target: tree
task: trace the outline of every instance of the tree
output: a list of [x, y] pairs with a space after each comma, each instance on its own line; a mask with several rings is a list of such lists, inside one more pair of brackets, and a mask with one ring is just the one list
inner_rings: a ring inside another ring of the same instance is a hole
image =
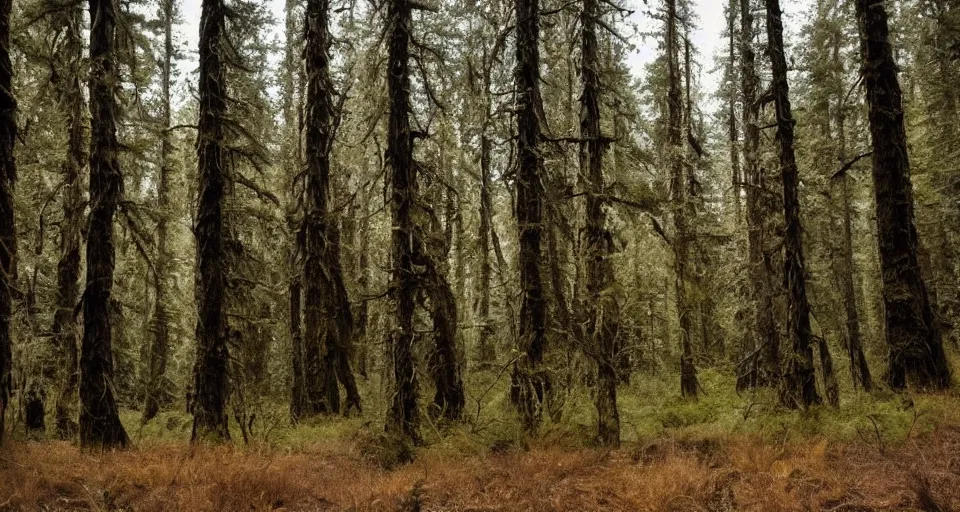
[[0, 444], [5, 436], [5, 416], [13, 388], [12, 375], [12, 351], [11, 322], [16, 260], [17, 240], [14, 216], [14, 187], [17, 176], [14, 155], [14, 146], [17, 135], [15, 115], [17, 104], [12, 92], [13, 70], [9, 52], [10, 44], [10, 26], [11, 0], [0, 0]]
[[540, 368], [545, 352], [547, 307], [541, 274], [544, 197], [545, 192], [541, 174], [543, 163], [539, 148], [542, 137], [539, 112], [543, 109], [540, 94], [540, 9], [539, 0], [515, 0], [516, 20], [516, 68], [515, 72], [517, 137], [516, 215], [520, 245], [519, 250], [520, 288], [522, 292], [519, 335], [520, 355], [513, 369], [511, 394], [513, 402], [517, 406], [523, 426], [528, 431], [535, 431], [540, 424], [542, 404], [550, 384], [545, 373]]
[[[418, 401], [419, 391], [414, 362], [415, 314], [418, 300], [430, 303], [430, 315], [433, 323], [434, 341], [430, 357], [430, 373], [434, 378], [435, 392], [432, 411], [448, 420], [460, 419], [465, 401], [461, 372], [456, 346], [457, 312], [454, 294], [439, 268], [436, 255], [430, 253], [425, 239], [431, 226], [420, 225], [416, 220], [433, 215], [433, 208], [422, 203], [419, 194], [418, 176], [421, 164], [414, 159], [414, 142], [429, 135], [411, 127], [411, 90], [410, 69], [412, 29], [412, 11], [424, 7], [408, 0], [390, 0], [387, 14], [388, 37], [387, 86], [389, 105], [386, 160], [390, 169], [393, 267], [391, 290], [396, 306], [396, 327], [389, 340], [391, 350], [395, 391], [387, 419], [387, 430], [416, 442], [420, 442]], [[417, 55], [418, 62], [422, 62], [423, 55]]]
[[74, 312], [79, 298], [84, 211], [82, 174], [87, 161], [85, 115], [86, 106], [81, 83], [83, 14], [82, 5], [78, 4], [55, 16], [51, 23], [63, 37], [55, 52], [56, 70], [51, 76], [68, 128], [67, 151], [62, 165], [63, 181], [62, 197], [63, 219], [60, 231], [60, 256], [57, 266], [57, 303], [51, 328], [51, 333], [56, 356], [55, 361], [60, 373], [59, 388], [55, 414], [57, 435], [62, 439], [72, 438], [77, 432], [76, 406], [79, 380], [77, 324]]
[[227, 102], [227, 85], [225, 81], [223, 60], [226, 8], [222, 0], [203, 0], [202, 5], [199, 44], [200, 73], [197, 148], [199, 171], [198, 198], [195, 230], [197, 253], [197, 278], [196, 299], [198, 312], [197, 337], [197, 355], [194, 368], [194, 384], [191, 408], [194, 416], [192, 440], [227, 441], [230, 437], [226, 413], [228, 378], [227, 372], [229, 356], [225, 330], [224, 307], [227, 267], [224, 257], [224, 225], [223, 204], [229, 163], [224, 145]]
[[581, 171], [586, 177], [587, 192], [586, 197], [586, 273], [588, 300], [591, 307], [588, 332], [591, 336], [591, 345], [598, 367], [596, 406], [598, 414], [598, 439], [603, 446], [618, 446], [620, 441], [620, 425], [617, 404], [617, 337], [619, 326], [619, 303], [610, 291], [615, 279], [613, 265], [609, 258], [613, 250], [613, 238], [605, 224], [603, 154], [607, 143], [601, 133], [600, 94], [600, 66], [597, 36], [597, 25], [601, 16], [598, 0], [584, 0], [581, 15], [581, 77], [583, 88], [581, 99], [580, 153]]
[[118, 73], [115, 63], [116, 4], [110, 0], [90, 0], [90, 76], [89, 80], [91, 115], [90, 182], [90, 216], [86, 254], [87, 266], [86, 286], [83, 299], [84, 328], [80, 359], [80, 380], [79, 393], [81, 405], [79, 424], [81, 446], [107, 448], [124, 447], [130, 442], [121, 422], [112, 384], [113, 372], [112, 334], [110, 313], [115, 265], [114, 230], [114, 216], [123, 191], [123, 179], [118, 160], [119, 144], [117, 138], [117, 99]]
[[856, 12], [861, 42], [863, 82], [868, 106], [870, 129], [873, 148], [872, 172], [876, 202], [876, 215], [885, 312], [885, 334], [889, 352], [887, 382], [893, 389], [902, 390], [906, 388], [941, 390], [950, 386], [951, 377], [941, 338], [918, 262], [919, 241], [914, 216], [913, 192], [903, 116], [902, 96], [891, 44], [886, 10], [883, 3], [866, 0], [856, 0]]
[[761, 160], [759, 112], [760, 108], [758, 101], [760, 81], [757, 73], [755, 43], [755, 18], [753, 12], [753, 0], [741, 0], [740, 5], [741, 22], [740, 41], [741, 66], [740, 81], [743, 102], [742, 119], [744, 133], [743, 144], [743, 169], [748, 237], [748, 256], [754, 317], [755, 346], [743, 361], [738, 381], [738, 387], [762, 385], [773, 386], [780, 381], [780, 342], [774, 319], [774, 292], [771, 255], [767, 247], [768, 242], [765, 221], [771, 214], [770, 201]]
[[306, 184], [305, 253], [303, 283], [305, 290], [305, 361], [308, 413], [340, 412], [338, 380], [344, 384], [347, 392], [346, 413], [353, 409], [360, 411], [360, 399], [349, 358], [353, 324], [340, 258], [340, 232], [330, 206], [330, 155], [334, 140], [334, 108], [329, 68], [331, 36], [329, 30], [329, 2], [325, 0], [308, 0], [305, 13], [307, 94], [305, 109]]
[[677, 310], [679, 317], [681, 336], [681, 353], [680, 366], [681, 392], [684, 397], [696, 398], [699, 386], [693, 359], [692, 333], [693, 325], [692, 321], [693, 309], [689, 301], [690, 285], [690, 267], [689, 248], [691, 240], [690, 229], [690, 206], [687, 196], [688, 186], [683, 153], [682, 125], [683, 121], [683, 103], [680, 81], [677, 21], [678, 17], [676, 0], [666, 0], [666, 44], [668, 75], [668, 143], [670, 151], [670, 184], [673, 206], [674, 235], [673, 246], [675, 262]]
[[154, 334], [149, 354], [148, 373], [142, 422], [146, 423], [157, 415], [168, 391], [165, 381], [170, 339], [168, 284], [171, 262], [169, 242], [169, 225], [171, 216], [171, 182], [173, 170], [172, 156], [173, 151], [171, 90], [172, 68], [175, 51], [173, 40], [173, 28], [177, 13], [176, 0], [161, 0], [160, 7], [161, 22], [163, 26], [163, 47], [161, 67], [161, 138], [159, 179], [157, 185], [157, 207], [159, 211], [156, 232], [157, 254], [154, 264], [155, 308], [153, 323]]
[[728, 129], [732, 184], [732, 191], [734, 199], [734, 216], [737, 223], [741, 222], [742, 207], [741, 198], [743, 187], [743, 175], [740, 162], [739, 133], [737, 117], [737, 93], [734, 85], [737, 76], [736, 67], [736, 50], [737, 46], [736, 35], [736, 24], [739, 3], [748, 3], [751, 0], [730, 0], [727, 7], [728, 55], [728, 61], [725, 71], [728, 91], [727, 98], [728, 119], [727, 121]]
[[799, 191], [799, 176], [794, 145], [794, 123], [790, 101], [786, 59], [784, 51], [782, 14], [778, 0], [765, 0], [769, 54], [772, 69], [771, 98], [775, 106], [779, 163], [782, 177], [785, 227], [784, 243], [785, 257], [784, 265], [788, 307], [787, 330], [792, 349], [788, 355], [781, 388], [781, 400], [785, 406], [805, 408], [820, 402], [814, 371], [811, 341], [810, 308], [807, 297], [800, 216]]
[[303, 267], [302, 261], [304, 237], [300, 236], [299, 202], [301, 195], [299, 190], [301, 170], [303, 166], [303, 140], [302, 133], [304, 96], [303, 92], [302, 67], [298, 65], [302, 51], [301, 45], [302, 17], [296, 0], [287, 0], [286, 5], [284, 62], [281, 97], [284, 120], [285, 138], [282, 150], [287, 157], [288, 175], [288, 200], [286, 218], [290, 239], [287, 258], [289, 277], [288, 292], [288, 309], [291, 358], [290, 362], [291, 380], [290, 410], [292, 422], [297, 422], [303, 417], [307, 410], [302, 323], [302, 289]]

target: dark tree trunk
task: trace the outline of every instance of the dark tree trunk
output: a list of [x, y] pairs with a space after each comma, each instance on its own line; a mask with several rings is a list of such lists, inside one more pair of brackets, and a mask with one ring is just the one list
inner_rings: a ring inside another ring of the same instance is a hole
[[591, 348], [598, 367], [596, 399], [598, 418], [598, 442], [604, 446], [620, 446], [620, 424], [617, 404], [618, 356], [616, 342], [619, 326], [619, 304], [615, 296], [608, 291], [615, 281], [614, 271], [610, 256], [613, 250], [613, 237], [607, 229], [603, 200], [604, 180], [602, 161], [606, 144], [601, 135], [599, 55], [597, 36], [597, 23], [600, 17], [599, 0], [584, 0], [581, 18], [582, 33], [581, 76], [583, 91], [581, 96], [580, 157], [581, 172], [586, 178], [586, 279], [587, 303], [590, 309], [589, 330]]
[[390, 0], [387, 13], [388, 45], [387, 83], [390, 106], [389, 111], [387, 161], [391, 170], [391, 195], [393, 264], [392, 297], [396, 304], [396, 325], [388, 344], [392, 350], [393, 376], [395, 389], [386, 424], [386, 430], [416, 442], [420, 441], [419, 387], [414, 364], [414, 318], [419, 277], [416, 268], [418, 255], [413, 243], [416, 236], [413, 216], [417, 193], [417, 166], [413, 159], [413, 135], [410, 124], [409, 38], [412, 27], [412, 8], [408, 0]]
[[17, 242], [14, 218], [14, 185], [17, 178], [14, 157], [14, 147], [17, 131], [15, 117], [17, 104], [12, 94], [12, 84], [13, 72], [9, 53], [11, 0], [0, 0], [0, 443], [2, 443], [5, 432], [5, 415], [12, 392], [12, 355], [11, 322]]
[[82, 232], [84, 223], [83, 172], [88, 158], [85, 137], [85, 104], [80, 76], [83, 57], [82, 27], [82, 6], [76, 5], [57, 18], [58, 29], [63, 30], [63, 44], [57, 48], [56, 57], [60, 66], [53, 79], [68, 129], [68, 147], [62, 167], [63, 178], [62, 195], [63, 220], [60, 229], [60, 253], [57, 269], [57, 286], [56, 303], [51, 330], [58, 376], [58, 392], [55, 410], [56, 434], [62, 440], [72, 439], [77, 433], [79, 365], [77, 320], [74, 313], [79, 297], [79, 283], [81, 267]]
[[228, 391], [228, 368], [229, 358], [224, 310], [227, 275], [227, 264], [224, 253], [225, 245], [223, 207], [226, 180], [229, 173], [224, 130], [227, 107], [227, 91], [222, 54], [226, 45], [224, 30], [226, 8], [221, 0], [203, 0], [200, 26], [199, 47], [200, 74], [199, 79], [199, 114], [197, 148], [199, 167], [198, 202], [195, 231], [197, 250], [197, 279], [196, 298], [198, 311], [197, 340], [197, 355], [194, 370], [194, 384], [191, 407], [194, 418], [192, 441], [222, 442], [230, 439], [226, 406]]
[[690, 285], [689, 251], [690, 237], [688, 222], [687, 191], [687, 183], [683, 155], [682, 127], [683, 119], [683, 101], [680, 83], [677, 20], [676, 0], [667, 0], [666, 46], [668, 66], [668, 145], [670, 152], [671, 187], [675, 230], [673, 244], [675, 258], [676, 292], [676, 306], [678, 311], [681, 334], [681, 354], [680, 361], [681, 383], [681, 392], [684, 397], [696, 398], [699, 386], [693, 358], [692, 333], [692, 320], [693, 310], [688, 299], [688, 289]]
[[872, 0], [856, 0], [856, 6], [863, 62], [863, 72], [873, 147], [873, 177], [876, 201], [876, 213], [885, 310], [885, 333], [889, 350], [888, 384], [895, 389], [941, 390], [951, 386], [951, 377], [940, 334], [921, 273], [917, 255], [919, 243], [914, 217], [913, 197], [902, 105], [902, 96], [890, 40], [885, 3]]
[[465, 403], [465, 394], [462, 381], [461, 369], [455, 344], [458, 316], [454, 293], [449, 284], [434, 267], [432, 264], [428, 264], [427, 288], [430, 300], [434, 334], [434, 345], [430, 360], [431, 371], [435, 385], [435, 394], [433, 402], [433, 412], [436, 417], [441, 417], [449, 421], [455, 421], [461, 417]]
[[[369, 342], [367, 337], [369, 317], [369, 302], [366, 296], [368, 294], [370, 237], [366, 236], [361, 236], [357, 266], [357, 283], [361, 297], [361, 299], [355, 307], [354, 324], [354, 345], [356, 349], [356, 358], [357, 372], [364, 378], [368, 378]], [[367, 233], [369, 229], [369, 214], [365, 200], [361, 209], [360, 233]], [[366, 170], [367, 165], [365, 160], [364, 166]]]
[[544, 191], [542, 177], [542, 157], [538, 148], [541, 137], [540, 119], [538, 113], [542, 106], [540, 94], [540, 57], [539, 53], [540, 17], [539, 0], [515, 0], [516, 20], [516, 67], [515, 74], [517, 102], [516, 106], [518, 171], [516, 185], [516, 213], [520, 246], [519, 251], [520, 285], [522, 296], [519, 333], [520, 358], [513, 368], [511, 397], [518, 409], [523, 427], [528, 431], [536, 431], [541, 421], [541, 406], [548, 385], [540, 368], [544, 356], [547, 310], [541, 274]]
[[804, 408], [820, 402], [814, 371], [810, 311], [806, 290], [799, 197], [799, 177], [794, 148], [794, 123], [789, 97], [789, 86], [787, 78], [787, 66], [784, 52], [782, 14], [778, 0], [765, 0], [768, 41], [768, 53], [771, 60], [772, 74], [771, 93], [775, 108], [779, 163], [782, 177], [785, 227], [784, 245], [785, 253], [784, 267], [788, 309], [787, 332], [791, 347], [781, 385], [781, 401], [785, 406]]
[[340, 259], [340, 237], [338, 225], [330, 210], [330, 156], [334, 140], [332, 86], [329, 68], [331, 36], [329, 30], [329, 0], [308, 0], [305, 13], [307, 96], [305, 115], [307, 180], [306, 184], [305, 255], [304, 277], [305, 301], [305, 355], [308, 414], [339, 413], [341, 409], [338, 378], [348, 392], [344, 410], [360, 409], [359, 396], [349, 360], [353, 322]]
[[118, 78], [115, 62], [116, 3], [108, 0], [90, 0], [90, 77], [89, 82], [91, 113], [90, 184], [90, 211], [86, 257], [87, 265], [86, 288], [83, 301], [84, 329], [80, 359], [80, 378], [79, 393], [81, 405], [79, 420], [80, 444], [85, 447], [115, 448], [125, 446], [130, 442], [119, 418], [113, 387], [114, 372], [110, 310], [115, 266], [114, 217], [122, 194], [123, 180], [118, 160], [119, 143], [116, 137]]
[[486, 132], [487, 127], [485, 122], [484, 132], [481, 136], [480, 174], [480, 231], [479, 246], [480, 270], [478, 283], [479, 291], [479, 309], [478, 314], [481, 324], [479, 336], [479, 366], [486, 366], [492, 364], [496, 359], [496, 350], [493, 339], [495, 332], [491, 315], [491, 285], [492, 267], [490, 259], [490, 247], [493, 210], [491, 192], [491, 162], [492, 142]]
[[[841, 255], [842, 259], [840, 280], [844, 299], [846, 344], [850, 363], [851, 375], [854, 389], [862, 389], [869, 392], [873, 389], [872, 379], [863, 349], [855, 286], [856, 265], [854, 260], [853, 229], [853, 210], [849, 176], [845, 174], [842, 178], [842, 233], [843, 237]], [[845, 123], [846, 115], [842, 106], [839, 110], [837, 121], [839, 133], [839, 161], [844, 164], [847, 159], [846, 150], [846, 134]]]
[[290, 411], [292, 421], [297, 422], [303, 417], [306, 411], [306, 395], [304, 362], [303, 339], [301, 324], [302, 304], [302, 288], [300, 274], [300, 270], [297, 266], [291, 265], [291, 269], [296, 273], [291, 279], [288, 291], [289, 297], [289, 323], [291, 342], [291, 370], [292, 374]]
[[743, 166], [748, 234], [748, 249], [752, 299], [754, 310], [754, 344], [743, 361], [738, 380], [738, 389], [760, 385], [774, 385], [779, 381], [780, 371], [779, 338], [774, 320], [773, 285], [768, 256], [765, 249], [766, 231], [763, 224], [768, 216], [765, 182], [760, 164], [760, 140], [758, 95], [759, 91], [759, 79], [756, 68], [756, 55], [754, 47], [755, 27], [754, 28], [753, 0], [740, 0], [741, 24], [740, 42], [741, 56], [741, 86], [743, 98], [743, 125], [744, 131]]
[[156, 237], [157, 243], [157, 255], [155, 263], [155, 309], [153, 321], [154, 334], [149, 354], [148, 375], [142, 420], [144, 424], [154, 418], [167, 400], [168, 391], [165, 378], [169, 349], [169, 317], [167, 293], [171, 258], [168, 246], [168, 223], [172, 216], [170, 195], [173, 145], [170, 130], [172, 125], [171, 112], [171, 73], [174, 48], [172, 36], [176, 13], [174, 0], [163, 0], [160, 13], [164, 23], [164, 49], [162, 69], [162, 106], [163, 130], [161, 138], [160, 170], [157, 205], [159, 212]]

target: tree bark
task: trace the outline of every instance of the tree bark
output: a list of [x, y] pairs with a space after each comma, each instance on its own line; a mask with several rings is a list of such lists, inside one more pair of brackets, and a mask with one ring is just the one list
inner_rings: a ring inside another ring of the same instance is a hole
[[941, 390], [950, 386], [951, 377], [939, 330], [921, 273], [917, 255], [919, 242], [914, 216], [913, 194], [903, 115], [902, 95], [891, 45], [885, 3], [872, 0], [856, 0], [856, 7], [863, 62], [864, 85], [868, 107], [873, 149], [872, 159], [879, 251], [882, 273], [886, 339], [889, 350], [888, 384], [894, 389]]
[[606, 226], [603, 196], [604, 192], [603, 155], [606, 145], [601, 134], [599, 55], [597, 36], [597, 23], [601, 15], [598, 0], [584, 0], [581, 15], [581, 77], [583, 89], [581, 97], [580, 154], [581, 175], [586, 176], [586, 279], [587, 303], [590, 310], [589, 327], [591, 352], [597, 364], [597, 388], [595, 401], [598, 414], [598, 440], [601, 445], [615, 447], [620, 444], [620, 423], [617, 405], [618, 363], [617, 337], [619, 326], [619, 303], [610, 289], [615, 283], [614, 269], [610, 257], [613, 250], [613, 238]]
[[330, 156], [334, 140], [332, 85], [329, 68], [331, 36], [329, 30], [329, 0], [308, 0], [305, 12], [307, 96], [305, 125], [306, 135], [305, 142], [307, 170], [305, 235], [306, 243], [304, 275], [305, 301], [304, 334], [308, 414], [337, 413], [341, 410], [338, 380], [345, 386], [348, 396], [343, 410], [360, 409], [359, 398], [349, 359], [353, 322], [340, 259], [340, 238], [339, 227], [331, 212], [330, 201]]
[[773, 285], [768, 255], [765, 247], [766, 231], [764, 224], [768, 215], [765, 182], [760, 164], [760, 150], [759, 107], [757, 100], [760, 83], [756, 67], [756, 53], [754, 48], [755, 24], [752, 0], [740, 0], [741, 22], [740, 46], [741, 52], [741, 87], [743, 98], [743, 125], [744, 131], [743, 166], [748, 234], [748, 250], [752, 299], [754, 314], [753, 336], [756, 346], [745, 348], [752, 349], [752, 355], [743, 360], [738, 381], [738, 388], [775, 385], [779, 381], [780, 369], [779, 338], [774, 320]]
[[549, 385], [540, 367], [543, 361], [546, 337], [547, 307], [541, 273], [544, 197], [542, 170], [542, 157], [539, 150], [541, 131], [539, 112], [542, 108], [540, 92], [540, 7], [539, 0], [515, 0], [516, 26], [516, 67], [515, 71], [518, 169], [516, 185], [516, 214], [518, 226], [519, 246], [520, 288], [522, 292], [519, 334], [519, 358], [513, 367], [511, 397], [519, 412], [522, 425], [529, 432], [534, 431], [540, 426], [543, 400]]
[[86, 107], [80, 78], [83, 56], [82, 27], [82, 5], [75, 5], [54, 18], [54, 26], [63, 33], [62, 44], [57, 47], [55, 56], [58, 66], [51, 77], [68, 129], [67, 151], [62, 165], [63, 183], [61, 196], [63, 215], [60, 231], [60, 253], [57, 269], [57, 283], [56, 304], [51, 328], [58, 384], [58, 392], [55, 409], [56, 434], [62, 440], [72, 439], [78, 432], [77, 413], [79, 374], [78, 329], [75, 312], [80, 292], [81, 255], [84, 218], [83, 173], [88, 157], [86, 148], [84, 111]]
[[229, 174], [224, 129], [227, 106], [227, 85], [225, 81], [223, 53], [226, 44], [225, 23], [226, 8], [221, 0], [203, 0], [202, 5], [199, 42], [200, 81], [199, 86], [199, 114], [197, 148], [199, 167], [198, 202], [195, 231], [197, 251], [197, 355], [194, 370], [194, 386], [191, 407], [194, 418], [192, 441], [222, 442], [230, 439], [226, 407], [228, 395], [228, 368], [229, 358], [224, 307], [228, 271], [225, 256], [225, 240], [223, 207], [226, 179]]
[[81, 446], [107, 448], [124, 447], [130, 442], [119, 418], [113, 387], [113, 360], [110, 310], [115, 266], [114, 217], [123, 189], [123, 179], [118, 160], [119, 145], [116, 134], [118, 72], [115, 65], [115, 34], [117, 18], [116, 4], [108, 0], [90, 0], [90, 60], [91, 66], [89, 83], [91, 112], [90, 184], [90, 212], [86, 255], [87, 265], [86, 287], [83, 301], [84, 329], [80, 359], [81, 372], [79, 389], [80, 403], [79, 429]]
[[386, 430], [416, 443], [422, 440], [420, 433], [419, 388], [414, 361], [414, 319], [419, 278], [416, 266], [419, 262], [415, 245], [416, 229], [413, 217], [417, 192], [417, 166], [413, 159], [413, 136], [410, 124], [409, 38], [412, 27], [412, 8], [408, 0], [390, 0], [387, 13], [388, 45], [387, 83], [390, 106], [389, 111], [387, 160], [391, 170], [391, 197], [393, 262], [392, 297], [396, 304], [396, 325], [388, 343], [392, 352], [394, 392], [386, 423]]
[[779, 163], [782, 177], [785, 227], [784, 245], [785, 253], [784, 267], [788, 309], [787, 332], [791, 347], [781, 385], [781, 402], [788, 407], [806, 408], [821, 401], [816, 385], [811, 342], [810, 309], [806, 292], [805, 271], [802, 243], [802, 228], [800, 220], [799, 187], [799, 178], [794, 145], [794, 122], [790, 103], [786, 60], [784, 52], [782, 14], [778, 0], [765, 0], [769, 54], [772, 70], [771, 92], [775, 107]]
[[0, 0], [0, 445], [3, 441], [5, 432], [5, 415], [12, 392], [12, 352], [11, 321], [17, 246], [17, 240], [14, 216], [14, 187], [17, 176], [14, 155], [14, 146], [17, 135], [17, 129], [15, 120], [17, 104], [12, 92], [13, 71], [9, 52], [11, 0]]
[[[856, 267], [854, 256], [852, 191], [850, 189], [850, 176], [846, 173], [842, 178], [842, 222], [843, 226], [841, 287], [844, 299], [846, 345], [850, 362], [851, 377], [854, 389], [861, 389], [868, 392], [873, 389], [872, 379], [863, 349], [855, 285]], [[847, 159], [846, 150], [846, 114], [842, 106], [838, 110], [839, 151], [838, 160], [845, 163]], [[844, 98], [838, 98], [841, 102]]]
[[743, 178], [741, 169], [739, 139], [739, 132], [736, 111], [737, 96], [736, 89], [734, 85], [736, 77], [736, 24], [738, 1], [744, 3], [750, 0], [729, 0], [728, 11], [729, 51], [728, 57], [729, 61], [727, 70], [729, 91], [728, 108], [728, 129], [730, 152], [732, 191], [734, 198], [734, 216], [737, 223], [741, 223], [742, 207], [741, 193], [743, 189]]
[[[491, 247], [493, 207], [492, 202], [490, 169], [491, 165], [492, 142], [486, 131], [488, 122], [484, 122], [484, 132], [481, 136], [480, 172], [480, 206], [479, 210], [480, 228], [479, 248], [480, 270], [478, 283], [479, 291], [479, 309], [478, 314], [481, 324], [479, 336], [479, 365], [484, 366], [492, 364], [496, 359], [496, 349], [494, 341], [495, 330], [491, 316], [491, 286], [492, 268], [490, 255]], [[489, 113], [489, 102], [487, 110]]]
[[681, 394], [685, 397], [696, 399], [699, 387], [693, 358], [692, 329], [692, 320], [693, 311], [688, 299], [688, 290], [690, 286], [689, 249], [690, 240], [687, 199], [687, 182], [683, 157], [682, 125], [683, 121], [683, 101], [680, 82], [677, 18], [677, 0], [667, 0], [666, 45], [668, 68], [668, 145], [670, 153], [671, 186], [673, 218], [675, 230], [673, 242], [673, 248], [675, 259], [675, 278], [676, 302], [681, 334], [680, 379]]
[[152, 419], [157, 415], [169, 392], [165, 381], [169, 347], [169, 309], [167, 296], [171, 257], [168, 245], [168, 225], [172, 215], [172, 204], [170, 196], [173, 148], [171, 130], [171, 74], [174, 49], [172, 36], [176, 13], [175, 0], [163, 0], [161, 7], [161, 15], [164, 25], [164, 49], [161, 73], [163, 131], [161, 137], [160, 174], [157, 186], [157, 205], [159, 212], [157, 227], [157, 256], [155, 262], [155, 310], [153, 320], [153, 338], [149, 354], [148, 377], [145, 393], [146, 398], [142, 418], [144, 424]]

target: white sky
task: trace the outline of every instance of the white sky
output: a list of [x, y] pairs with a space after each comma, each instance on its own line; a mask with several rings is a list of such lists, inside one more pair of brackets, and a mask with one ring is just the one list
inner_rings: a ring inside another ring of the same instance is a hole
[[[720, 80], [720, 71], [714, 71], [714, 58], [720, 52], [725, 52], [725, 41], [722, 35], [727, 23], [723, 12], [728, 0], [692, 0], [698, 20], [698, 28], [694, 33], [692, 39], [700, 55], [702, 91], [707, 98], [711, 97]], [[188, 49], [194, 52], [197, 45], [199, 26], [201, 0], [184, 0], [182, 7], [182, 17], [185, 23], [181, 28], [181, 34]], [[791, 40], [791, 34], [797, 34], [803, 21], [803, 15], [812, 0], [781, 0], [781, 5], [786, 15], [784, 19], [787, 42]], [[636, 42], [637, 50], [629, 59], [629, 63], [636, 77], [642, 78], [643, 67], [655, 57], [657, 42], [652, 40], [644, 41], [638, 38]], [[641, 32], [650, 32], [658, 29], [655, 22], [645, 15], [651, 8], [659, 7], [659, 0], [648, 0], [649, 6], [643, 4], [642, 0], [625, 0], [625, 4], [627, 8], [635, 11], [633, 19]], [[266, 0], [274, 14], [276, 22], [275, 33], [280, 35], [284, 18], [284, 0]], [[190, 66], [196, 66], [192, 58]]]

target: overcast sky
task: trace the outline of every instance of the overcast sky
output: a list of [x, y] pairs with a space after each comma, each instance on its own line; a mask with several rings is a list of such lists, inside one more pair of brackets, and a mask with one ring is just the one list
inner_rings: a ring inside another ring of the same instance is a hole
[[[719, 82], [719, 72], [713, 72], [715, 56], [721, 51], [725, 51], [725, 42], [722, 34], [726, 26], [724, 11], [727, 0], [693, 0], [695, 12], [699, 19], [698, 28], [691, 38], [700, 54], [699, 60], [702, 66], [701, 82], [703, 87], [703, 93], [709, 98]], [[200, 0], [184, 0], [182, 12], [185, 23], [182, 35], [188, 48], [195, 49], [197, 44], [200, 15]], [[786, 36], [789, 43], [791, 34], [796, 34], [803, 22], [802, 16], [811, 0], [781, 0], [781, 5], [786, 15], [785, 22]], [[637, 50], [630, 58], [629, 63], [636, 77], [642, 78], [644, 65], [654, 59], [657, 45], [656, 41], [638, 39], [635, 43]], [[645, 6], [641, 0], [625, 0], [626, 6], [635, 12], [633, 19], [642, 33], [658, 30], [657, 23], [644, 14], [650, 7]], [[284, 17], [284, 0], [267, 0], [278, 24], [275, 29], [279, 35]], [[657, 0], [648, 0], [652, 6], [657, 5]]]

